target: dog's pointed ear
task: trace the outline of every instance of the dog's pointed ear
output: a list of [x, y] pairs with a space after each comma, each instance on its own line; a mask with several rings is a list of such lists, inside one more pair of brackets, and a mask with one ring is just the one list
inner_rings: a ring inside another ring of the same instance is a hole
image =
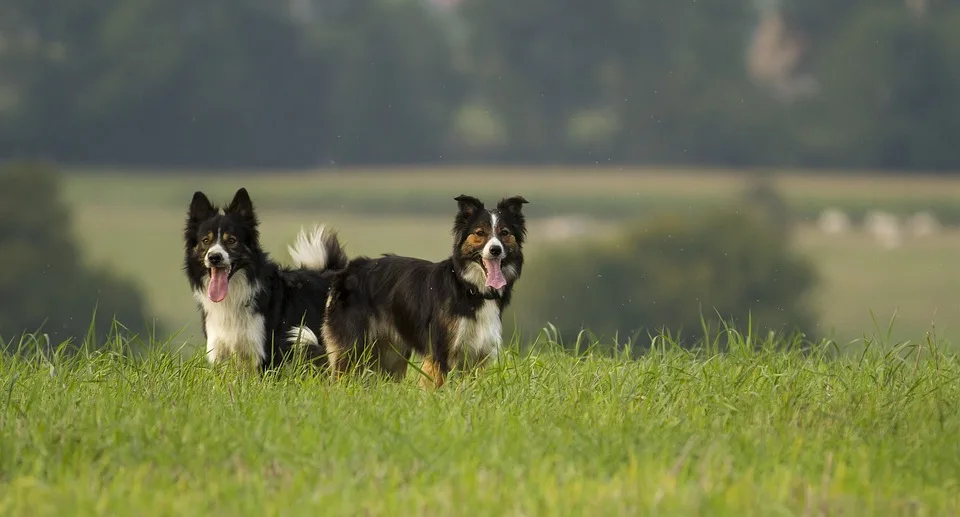
[[192, 220], [198, 221], [206, 219], [212, 216], [216, 213], [216, 210], [206, 195], [200, 191], [194, 193], [189, 209], [189, 218]]
[[502, 199], [496, 207], [502, 211], [507, 211], [515, 215], [521, 214], [523, 204], [530, 203], [523, 197], [518, 195], [510, 198]]
[[463, 194], [454, 198], [458, 203], [460, 213], [466, 216], [471, 216], [478, 211], [483, 209], [484, 207], [483, 203], [478, 199], [474, 197]]
[[227, 208], [225, 212], [233, 213], [245, 218], [255, 219], [254, 212], [254, 208], [250, 196], [245, 188], [242, 187], [237, 190], [233, 199]]

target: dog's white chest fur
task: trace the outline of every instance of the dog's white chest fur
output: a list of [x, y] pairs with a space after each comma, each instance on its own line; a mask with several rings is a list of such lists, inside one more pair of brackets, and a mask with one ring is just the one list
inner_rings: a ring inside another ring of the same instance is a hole
[[457, 362], [462, 362], [468, 365], [484, 360], [491, 361], [497, 358], [502, 341], [502, 324], [499, 309], [495, 300], [486, 300], [476, 313], [474, 318], [460, 318], [451, 349], [451, 359]]
[[260, 285], [251, 285], [241, 273], [230, 279], [228, 294], [224, 300], [218, 303], [211, 301], [203, 290], [194, 290], [194, 296], [205, 313], [205, 329], [207, 338], [206, 353], [208, 360], [212, 363], [234, 356], [242, 360], [260, 362], [265, 358], [265, 321], [263, 316], [254, 311], [253, 299], [260, 289]]

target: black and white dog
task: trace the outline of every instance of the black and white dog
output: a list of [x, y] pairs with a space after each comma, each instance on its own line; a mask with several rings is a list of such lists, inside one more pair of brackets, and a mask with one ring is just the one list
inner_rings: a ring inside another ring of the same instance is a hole
[[319, 225], [311, 234], [301, 231], [297, 242], [289, 250], [297, 268], [283, 267], [271, 260], [259, 243], [258, 220], [246, 188], [240, 188], [229, 205], [224, 208], [215, 207], [203, 192], [195, 192], [189, 209], [185, 229], [185, 272], [201, 312], [208, 360], [212, 363], [234, 357], [259, 365], [261, 369], [276, 367], [284, 360], [297, 342], [303, 344], [308, 358], [315, 361], [326, 352], [320, 337], [324, 315], [324, 305], [335, 270], [343, 269], [348, 261], [335, 233]]
[[528, 202], [520, 196], [500, 200], [495, 209], [487, 210], [479, 199], [465, 195], [455, 198], [459, 205], [453, 228], [453, 252], [449, 258], [436, 263], [421, 259], [388, 255], [376, 259], [357, 257], [336, 277], [327, 299], [327, 315], [323, 328], [328, 360], [336, 376], [340, 376], [352, 366], [361, 365], [397, 379], [404, 378], [412, 351], [424, 357], [423, 369], [437, 388], [442, 385], [447, 374], [453, 367], [474, 368], [496, 358], [502, 343], [502, 312], [510, 301], [514, 284], [521, 274], [526, 228], [522, 205]]

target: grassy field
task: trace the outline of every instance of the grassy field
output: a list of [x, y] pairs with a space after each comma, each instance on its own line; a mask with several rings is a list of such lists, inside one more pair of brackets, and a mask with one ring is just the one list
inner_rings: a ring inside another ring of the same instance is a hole
[[185, 360], [157, 350], [142, 360], [126, 358], [115, 350], [74, 358], [0, 359], [0, 432], [0, 516], [117, 515], [830, 515], [955, 515], [960, 509], [960, 411], [960, 358], [940, 352], [934, 345], [883, 352], [877, 346], [861, 356], [832, 359], [830, 354], [751, 349], [739, 336], [730, 335], [727, 354], [684, 352], [665, 342], [641, 358], [566, 355], [542, 341], [531, 355], [506, 354], [503, 362], [474, 377], [454, 377], [440, 392], [421, 391], [412, 376], [400, 384], [352, 378], [337, 384], [321, 373], [292, 367], [265, 378], [206, 366], [199, 356]]
[[[489, 198], [520, 192], [532, 201], [526, 208], [531, 228], [528, 251], [531, 256], [550, 236], [547, 221], [554, 216], [581, 214], [594, 217], [602, 228], [661, 209], [695, 210], [732, 200], [744, 187], [747, 174], [728, 171], [467, 168], [454, 170], [324, 171], [309, 173], [168, 173], [157, 176], [73, 170], [68, 177], [66, 194], [77, 212], [77, 229], [88, 258], [139, 282], [156, 314], [170, 327], [185, 329], [178, 340], [194, 343], [201, 329], [194, 305], [181, 271], [181, 232], [186, 207], [194, 190], [202, 189], [215, 199], [227, 201], [238, 186], [248, 186], [261, 215], [265, 245], [281, 262], [287, 262], [286, 246], [301, 226], [323, 221], [338, 228], [350, 254], [402, 253], [438, 260], [448, 254], [454, 195], [466, 192]], [[801, 225], [796, 246], [814, 259], [823, 280], [817, 296], [823, 328], [843, 341], [880, 333], [892, 341], [919, 340], [936, 326], [936, 333], [951, 343], [960, 343], [960, 298], [960, 275], [952, 267], [960, 253], [960, 232], [953, 225], [935, 237], [907, 240], [900, 249], [886, 250], [862, 233], [838, 237], [819, 233], [812, 224]], [[775, 185], [798, 212], [815, 214], [822, 206], [844, 206], [855, 212], [871, 208], [895, 210], [960, 206], [960, 181], [948, 178], [785, 172], [774, 175]], [[515, 303], [523, 303], [524, 286], [521, 280]], [[887, 324], [896, 315], [892, 334], [886, 336]]]
[[[289, 367], [263, 377], [206, 365], [201, 354], [171, 352], [185, 343], [197, 343], [199, 318], [180, 269], [182, 219], [193, 190], [203, 189], [216, 199], [227, 200], [240, 185], [248, 187], [260, 211], [265, 247], [286, 263], [285, 247], [301, 227], [319, 220], [339, 228], [351, 254], [402, 253], [437, 259], [447, 254], [454, 196], [463, 192], [489, 197], [519, 192], [529, 198], [530, 255], [550, 239], [550, 217], [572, 214], [593, 215], [600, 231], [660, 209], [695, 210], [732, 200], [743, 186], [743, 175], [729, 172], [470, 169], [413, 171], [253, 175], [236, 173], [151, 176], [74, 172], [65, 187], [86, 257], [140, 283], [156, 315], [184, 333], [136, 358], [115, 342], [96, 354], [0, 357], [0, 515], [512, 515], [956, 515], [960, 510], [960, 379], [959, 276], [951, 268], [960, 254], [960, 231], [954, 228], [888, 251], [861, 233], [827, 237], [807, 222], [798, 229], [796, 248], [814, 259], [823, 281], [817, 294], [823, 326], [849, 339], [866, 334], [885, 338], [799, 352], [784, 342], [762, 343], [730, 333], [718, 338], [726, 351], [683, 351], [661, 337], [644, 356], [571, 355], [543, 336], [535, 343], [513, 341], [502, 362], [476, 376], [454, 376], [440, 392], [419, 390], [413, 370], [403, 384], [352, 378], [339, 383], [310, 368]], [[776, 177], [777, 185], [799, 213], [834, 204], [855, 209], [943, 207], [960, 195], [960, 180], [796, 173]], [[895, 312], [899, 317], [889, 337], [886, 326]], [[937, 337], [923, 339], [934, 322]], [[515, 303], [524, 303], [522, 280]]]

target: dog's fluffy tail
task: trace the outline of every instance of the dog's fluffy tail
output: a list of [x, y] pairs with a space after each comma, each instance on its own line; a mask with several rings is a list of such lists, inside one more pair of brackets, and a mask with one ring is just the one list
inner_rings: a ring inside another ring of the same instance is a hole
[[348, 262], [348, 258], [338, 238], [336, 231], [321, 225], [316, 225], [310, 233], [301, 228], [295, 243], [287, 248], [296, 267], [318, 270], [337, 270], [345, 268]]

